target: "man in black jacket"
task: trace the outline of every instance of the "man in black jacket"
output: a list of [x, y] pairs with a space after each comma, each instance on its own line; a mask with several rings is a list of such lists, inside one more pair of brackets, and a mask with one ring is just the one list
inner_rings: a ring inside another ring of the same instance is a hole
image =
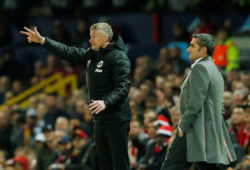
[[22, 34], [26, 35], [29, 43], [39, 43], [59, 57], [73, 63], [82, 64], [86, 66], [87, 82], [89, 91], [88, 95], [89, 99], [89, 108], [92, 112], [95, 123], [95, 139], [100, 168], [103, 170], [129, 170], [128, 150], [127, 148], [128, 142], [129, 122], [131, 118], [131, 113], [128, 96], [130, 85], [129, 77], [130, 71], [130, 62], [124, 51], [124, 44], [121, 37], [114, 35], [110, 25], [106, 23], [96, 23], [91, 26], [90, 31], [90, 40], [91, 48], [87, 49], [69, 47], [46, 37], [47, 38], [41, 36], [35, 27], [33, 31], [25, 27], [23, 28], [27, 31], [21, 31]]

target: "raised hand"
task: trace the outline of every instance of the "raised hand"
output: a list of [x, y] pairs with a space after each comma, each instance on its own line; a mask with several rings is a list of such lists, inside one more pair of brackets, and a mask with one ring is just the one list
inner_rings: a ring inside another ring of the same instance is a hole
[[26, 27], [24, 27], [24, 30], [26, 31], [20, 31], [20, 33], [27, 36], [27, 41], [30, 43], [37, 43], [44, 44], [45, 40], [45, 38], [41, 36], [37, 30], [37, 27], [34, 27], [34, 31], [33, 31]]

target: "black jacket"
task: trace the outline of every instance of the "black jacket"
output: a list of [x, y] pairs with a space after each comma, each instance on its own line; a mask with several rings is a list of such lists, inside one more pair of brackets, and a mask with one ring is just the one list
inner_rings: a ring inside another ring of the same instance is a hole
[[128, 95], [130, 87], [130, 82], [129, 77], [131, 64], [127, 56], [124, 51], [124, 45], [123, 41], [120, 36], [114, 36], [114, 37], [110, 44], [105, 48], [95, 51], [90, 48], [86, 50], [82, 48], [70, 47], [63, 44], [50, 39], [46, 38], [44, 46], [49, 50], [54, 53], [59, 57], [68, 61], [75, 64], [81, 64], [86, 67], [87, 81], [88, 87], [89, 93], [88, 91], [89, 102], [92, 100], [106, 100], [108, 104], [107, 108], [103, 111], [96, 115], [96, 114], [92, 115], [97, 122], [106, 123], [113, 122], [126, 121], [131, 119], [131, 111], [130, 109]]

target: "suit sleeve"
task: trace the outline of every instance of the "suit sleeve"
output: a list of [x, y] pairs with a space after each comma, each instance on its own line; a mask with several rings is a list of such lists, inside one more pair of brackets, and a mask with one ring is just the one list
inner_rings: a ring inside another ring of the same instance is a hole
[[44, 47], [55, 54], [59, 57], [66, 60], [71, 63], [76, 64], [82, 63], [85, 64], [86, 62], [84, 58], [84, 54], [85, 55], [87, 50], [82, 48], [70, 47], [66, 45], [59, 42], [57, 42], [47, 37], [45, 39]]
[[130, 82], [129, 78], [130, 70], [130, 62], [127, 56], [125, 56], [121, 55], [114, 58], [114, 65], [112, 73], [114, 78], [115, 87], [113, 91], [104, 98], [108, 103], [109, 105], [113, 106], [118, 105], [122, 103], [126, 100], [130, 89]]
[[199, 64], [197, 64], [192, 70], [190, 74], [190, 84], [188, 88], [190, 96], [187, 100], [187, 105], [186, 110], [179, 123], [179, 126], [183, 132], [186, 132], [195, 121], [198, 115], [202, 110], [202, 108], [208, 92], [209, 79], [209, 75], [206, 69], [203, 65]]

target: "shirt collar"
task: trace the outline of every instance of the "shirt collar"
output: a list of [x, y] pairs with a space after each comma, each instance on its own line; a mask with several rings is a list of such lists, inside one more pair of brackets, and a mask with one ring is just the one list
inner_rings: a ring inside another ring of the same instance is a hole
[[196, 60], [191, 66], [192, 69], [199, 61], [203, 59], [204, 58], [200, 58]]

